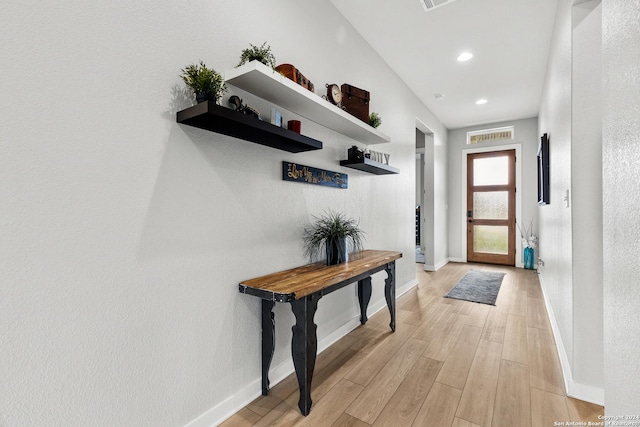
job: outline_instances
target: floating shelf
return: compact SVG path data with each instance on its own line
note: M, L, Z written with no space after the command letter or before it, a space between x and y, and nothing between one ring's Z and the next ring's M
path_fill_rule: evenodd
M359 170L378 175L393 174L398 174L400 169L366 158L362 160L357 161L345 160L340 161L340 165L346 167Z
M390 137L358 119L319 96L257 61L252 61L225 73L225 82L237 87L299 115L351 138L367 144L374 144L390 142Z
M287 129L282 128L230 109L218 105L211 101L206 101L181 111L177 112L177 122L180 123L238 138L274 148L294 153L322 149L322 142L302 135Z

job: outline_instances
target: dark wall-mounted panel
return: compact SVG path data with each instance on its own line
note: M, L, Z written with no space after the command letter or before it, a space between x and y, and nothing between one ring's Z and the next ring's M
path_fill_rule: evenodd
M549 140L548 135L546 132L541 138L537 156L538 172L538 205L546 205L550 203L550 176L549 153Z
M348 188L348 175L343 173L336 172L298 164L290 162L282 161L283 169L282 168L283 180L311 184L320 185L344 189Z

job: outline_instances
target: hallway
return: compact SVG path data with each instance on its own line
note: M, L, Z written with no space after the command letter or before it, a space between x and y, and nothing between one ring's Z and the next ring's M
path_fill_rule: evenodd
M388 313L385 309L370 318L367 324L355 329L319 355L314 375L312 396L314 403L310 415L304 418L297 409L298 392L296 379L293 374L272 388L270 396L260 397L226 421L221 426L298 426L450 426L454 427L553 426L555 421L597 421L604 408L565 396L560 365L540 286L535 271L477 264L450 263L436 272L424 272L421 264L415 265L418 285L398 299L396 333L389 333ZM503 270L506 274L495 306L441 298L469 269Z

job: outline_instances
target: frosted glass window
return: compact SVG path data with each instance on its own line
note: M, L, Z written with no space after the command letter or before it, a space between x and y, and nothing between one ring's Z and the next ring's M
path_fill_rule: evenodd
M481 158L473 160L473 185L477 186L482 185L507 185L509 182L508 175L509 167L508 163L509 157L494 157L490 158Z
M497 219L504 220L508 219L508 197L509 193L506 191L498 191L496 192L475 192L473 195L473 217L476 219Z
M474 252L491 254L508 255L508 226L498 226L476 225L473 232L473 242Z

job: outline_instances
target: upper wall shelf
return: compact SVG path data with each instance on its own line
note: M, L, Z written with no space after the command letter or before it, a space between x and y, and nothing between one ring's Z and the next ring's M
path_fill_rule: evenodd
M261 63L257 61L252 61L225 73L225 81L229 84L244 90L273 103L281 107L349 137L366 144L374 144L390 142L391 138L339 108Z
M181 111L177 112L177 122L253 142L263 145L294 153L313 150L322 149L322 142L283 128L227 108L222 107L211 101L206 101Z

